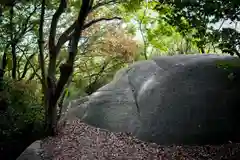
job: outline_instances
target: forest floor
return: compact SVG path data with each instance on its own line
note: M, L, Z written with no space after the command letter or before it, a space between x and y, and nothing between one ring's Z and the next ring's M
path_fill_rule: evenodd
M149 143L143 142L126 133L115 133L105 130L93 127L81 122L80 120L75 120L68 123L61 129L56 137L52 137L46 138L43 142L42 146L47 154L47 155L51 155L51 159L58 160L68 160L72 159L77 160L92 160L96 159L101 160L113 159L118 160L168 160L174 159L175 160L214 160L218 159L227 160L234 160L240 159L240 144L232 143L226 144L219 146L213 146L209 145L201 146L161 146L153 143Z

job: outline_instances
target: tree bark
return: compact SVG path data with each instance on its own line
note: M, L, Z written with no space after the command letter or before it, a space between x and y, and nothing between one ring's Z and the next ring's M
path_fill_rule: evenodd
M10 45L11 44L7 44L7 45L4 50L4 52L1 63L0 70L0 92L4 91L4 78L5 70L7 63L7 56L6 58L7 51ZM8 107L8 102L7 104L6 98L5 100L4 98L0 100L0 111L6 111Z
M13 42L11 46L12 50L12 77L15 81L16 79L17 65L16 49L16 44Z
M74 60L78 50L78 44L82 31L84 23L85 20L88 14L91 9L93 2L92 0L84 0L81 7L73 34L72 39L70 42L69 55L68 59L66 63L61 65L60 68L60 77L57 83L56 84L53 78L54 78L53 72L52 70L49 76L48 74L48 124L47 129L49 134L51 135L55 135L57 130L57 103L62 93L67 82L73 71ZM56 43L52 43L53 41L53 36L51 40L51 44L54 44L54 48ZM55 52L55 59L58 53ZM53 65L56 65L56 61L55 64ZM51 67L50 64L49 67ZM61 3L60 6L61 8Z
M39 54L38 59L40 67L41 73L41 78L43 79L40 79L42 86L42 90L43 96L42 98L45 111L45 125L47 125L48 119L48 100L47 83L46 75L45 70L44 53L44 43L43 30L44 22L45 10L46 0L42 0L41 13L40 18L39 35L38 46L39 44ZM46 134L48 134L47 131L48 130L45 130ZM34 75L36 75L37 74L36 71ZM33 76L29 77L31 78L35 77Z
M203 46L201 46L200 49L201 53L204 54L205 54L205 51Z
M30 67L29 66L31 62L30 61L34 58L35 54L34 52L32 55L31 55L27 58L27 62L25 63L23 71L21 76L19 75L20 76L19 80L23 80L21 79L25 78L26 75L29 70ZM25 54L24 52L23 54Z
M65 0L61 0L60 4L58 8L54 14L52 20L50 30L48 45L49 49L49 58L48 73L46 77L47 86L45 91L44 94L45 117L46 129L46 133L51 136L55 135L56 127L57 111L56 105L57 101L55 97L56 93L56 66L57 57L56 46L55 42L57 25L59 18L61 15L65 10L67 6L67 1Z
M5 71L7 64L7 50L9 49L10 45L9 43L8 43L5 48L4 51L3 56L1 62L1 68L0 69L2 73L0 76L0 79L3 79L5 72Z
M15 32L13 19L14 13L14 5L13 3L10 9L10 28L11 34L10 32L11 38L10 36L11 40L11 46L12 62L12 77L15 81L16 77L17 66L16 50L16 44L14 38L14 34Z

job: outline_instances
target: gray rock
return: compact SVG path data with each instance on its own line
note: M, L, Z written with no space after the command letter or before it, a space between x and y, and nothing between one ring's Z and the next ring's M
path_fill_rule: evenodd
M90 96L88 101L71 110L67 116L76 116L88 124L113 131L129 132L133 133L136 137L142 140L154 142L160 144L215 144L238 140L240 132L238 125L240 118L239 113L239 106L240 72L240 67L236 66L227 68L221 67L218 64L223 62L232 63L240 62L237 57L213 55L182 55L176 56L155 57L151 60L138 62L130 66L119 71L111 82L98 90Z
M64 103L62 110L62 114L63 116L70 110L68 109L72 109L81 105L82 104L83 104L88 101L89 96L84 96L86 97L83 97L76 99L70 101L66 103Z
M46 157L42 154L45 153L41 146L41 142L42 144L41 140L39 140L34 142L29 146L29 147L25 149L23 153L16 159L19 160L45 160L47 159L43 157Z

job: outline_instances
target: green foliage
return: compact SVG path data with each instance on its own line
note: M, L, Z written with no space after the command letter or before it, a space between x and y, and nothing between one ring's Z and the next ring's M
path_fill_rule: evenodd
M126 1L122 3L122 7L126 10L123 11L127 12L131 12L136 10L140 8L141 4L143 1L144 0L126 0Z
M4 108L7 109L0 112L0 133L1 143L11 143L12 140L17 139L21 140L25 135L26 133L33 136L38 134L43 131L44 112L41 103L40 94L37 89L35 84L31 84L25 81L17 81L7 80L4 85L4 90L0 94L0 98L6 102ZM25 137L26 138L32 138L30 137ZM22 139L23 141L27 139Z
M155 1L145 1L141 2L141 6L137 9L130 11L129 10L127 15L124 15L124 19L127 25L127 28L131 33L140 34L140 41L142 41L143 50L148 56L157 55L163 55L186 54L198 53L198 47L200 39L198 37L194 37L195 33L197 30L191 27L189 23L186 18L180 18L177 26L169 21L174 18L175 13L174 6L167 4L160 4ZM156 12L156 5L159 6ZM180 31L179 26L180 25L182 26ZM187 28L184 31L183 28Z
M202 52L206 52L205 47L210 44L214 47L212 48L218 47L222 52L226 52L232 55L236 54L236 55L240 56L239 51L235 48L238 48L239 43L237 42L239 37L235 27L235 29L228 27L222 29L222 25L220 25L220 28L214 29L211 25L221 21L224 23L225 20L229 20L234 23L238 23L236 22L239 21L239 13L240 5L239 1L233 0L216 0L210 1L206 0L198 1L182 1L178 0L170 1L161 1L156 5L155 9L161 13L163 4L172 6L173 14L168 15L164 18L171 26L176 26L177 30L185 37L186 33L193 32L192 36L194 37L197 46Z
M218 46L222 51L228 53L232 55L236 55L240 57L240 51L238 47L239 47L240 41L239 36L240 38L240 34L237 30L229 28L224 28L221 32L221 40ZM219 36L219 38L218 41L220 38Z

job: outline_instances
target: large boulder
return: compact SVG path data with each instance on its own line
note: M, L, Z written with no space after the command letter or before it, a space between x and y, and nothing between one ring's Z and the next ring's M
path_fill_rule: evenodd
M15 160L47 160L46 156L47 158L46 154L45 156L46 153L42 147L42 141L40 140L38 140L34 142L25 149L23 153L22 151L22 154Z
M65 115L69 110L69 109L77 107L89 100L89 98L88 100L89 96L83 96L85 97L81 97L77 99L71 100L67 102L64 103L62 107L62 115Z
M65 118L73 117L77 117L88 124L113 131L120 132L130 132L138 138L145 141L154 142L158 144L215 144L224 143L228 141L238 141L240 132L239 125L240 120L239 111L240 101L239 97L240 85L240 64L238 58L229 56L209 55L181 55L177 56L156 57L151 60L137 62L130 66L119 71L111 82L99 89L89 97L89 100L69 111Z

